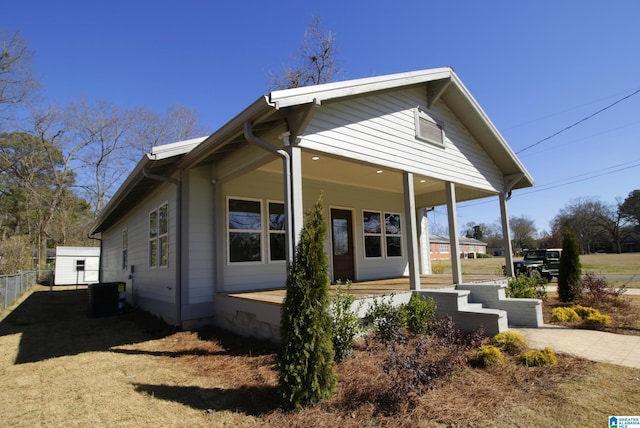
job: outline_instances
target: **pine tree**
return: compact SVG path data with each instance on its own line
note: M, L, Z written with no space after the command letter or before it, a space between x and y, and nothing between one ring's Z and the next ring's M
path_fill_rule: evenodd
M287 278L287 294L281 310L281 348L278 355L279 387L281 397L287 406L297 409L330 397L336 389L337 377L334 371L334 352L332 344L332 320L330 314L328 263L324 248L324 243L327 231L323 216L322 197L320 197L313 208L307 213L294 260Z
M560 262L558 280L558 291L559 297L562 302L568 302L573 301L579 297L580 291L581 269L578 246L573 231L566 231L563 237L563 244Z

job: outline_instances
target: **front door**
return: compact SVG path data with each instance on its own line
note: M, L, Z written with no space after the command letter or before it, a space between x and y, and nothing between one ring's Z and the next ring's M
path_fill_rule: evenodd
M354 259L352 221L352 212L348 210L338 209L331 209L331 229L332 247L333 279L334 282L339 280L343 282L355 279L354 270Z

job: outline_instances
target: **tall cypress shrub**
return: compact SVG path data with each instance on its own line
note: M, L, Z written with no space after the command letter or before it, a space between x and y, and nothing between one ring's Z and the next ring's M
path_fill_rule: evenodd
M581 265L579 257L579 250L575 235L571 230L564 233L562 251L560 262L558 278L558 291L559 297L562 302L570 302L575 300L580 296Z
M332 320L330 314L329 281L327 256L324 252L324 242L327 234L322 205L322 196L306 215L295 257L287 278L287 293L281 309L281 345L277 361L279 376L279 390L285 405L291 408L298 409L306 405L317 402L332 395L337 385L337 377L334 370L334 352L332 344Z

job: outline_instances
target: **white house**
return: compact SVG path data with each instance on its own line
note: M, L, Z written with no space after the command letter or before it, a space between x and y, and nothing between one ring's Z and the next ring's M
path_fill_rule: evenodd
M100 247L81 247L59 246L56 249L55 264L55 285L79 285L99 282Z
M420 290L420 274L430 274L426 209L445 204L448 209L451 253L461 253L455 203L499 195L496 211L501 213L506 248L510 245L506 203L513 190L533 186L533 179L452 69L440 68L272 92L259 98L209 137L156 147L140 161L100 215L91 232L102 236L101 281L126 281L128 301L158 315L171 324L187 326L209 319L220 325L242 312L242 302L229 296L237 292L284 288L287 270L303 220L303 214L322 194L329 233L326 245L332 281L349 279L359 281L406 276L412 290ZM462 276L458 257L453 260L453 283L460 283Z

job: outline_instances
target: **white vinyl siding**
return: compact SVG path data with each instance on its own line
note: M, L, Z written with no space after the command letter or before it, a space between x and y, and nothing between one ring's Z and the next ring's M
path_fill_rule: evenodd
M127 294L130 299L133 288L138 304L146 299L153 301L169 303L175 300L176 277L175 272L175 247L172 243L176 232L175 184L166 184L161 186L140 202L138 208L124 215L121 220L102 235L103 242L102 265L103 276L102 281L106 282L121 281L127 283ZM168 202L167 259L168 267L161 269L149 267L149 213ZM127 228L127 249L128 269L122 270L122 230ZM172 318L176 311L159 312L152 307L147 307L147 310L168 320ZM136 267L133 276L133 284L129 277L131 265Z
M330 153L395 169L404 170L436 179L479 188L490 191L501 191L504 185L503 175L458 119L440 99L431 109L423 108L424 114L437 123L443 124L446 129L445 148L416 139L415 120L415 108L427 104L424 89L418 88L325 104L314 116L301 139L300 146L317 151Z

